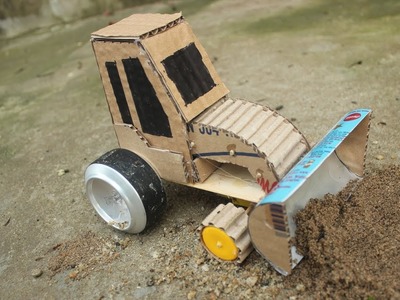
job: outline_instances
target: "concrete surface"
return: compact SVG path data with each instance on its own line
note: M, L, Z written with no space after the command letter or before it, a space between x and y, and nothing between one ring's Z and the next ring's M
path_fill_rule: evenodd
M169 184L167 188L170 204L167 214L159 226L142 235L129 237L131 244L121 253L121 257L79 281L69 280L68 271L51 277L47 268L49 253L53 246L90 230L104 236L123 239L125 235L111 230L95 214L85 196L82 174L89 163L117 145L89 39L91 32L123 17L137 12L171 12L171 4L160 3L118 11L113 16L101 16L39 30L18 38L1 41L0 60L0 256L0 299L83 298L87 299L112 298L168 299L193 297L210 298L212 287L207 284L188 286L177 280L157 285L145 285L154 269L153 261L157 260L160 271L164 267L157 251L166 247L198 249L196 236L192 231L169 230L189 223L192 229L223 199L212 195ZM233 96L260 102L273 108L284 106L279 112L291 120L310 140L316 142L330 129L343 114L355 108L369 107L374 110L367 159L367 170L391 164L399 164L400 156L399 144L400 132L399 114L400 102L399 70L400 66L399 42L400 6L398 1L359 1L284 0L259 1L219 0L192 7L177 4L214 61L217 69ZM252 298L264 299L272 295L257 286L249 287ZM211 264L205 277L216 280L225 267ZM266 263L255 252L246 268L258 268ZM36 268L44 273L36 279L31 275ZM221 294L222 299L236 296ZM61 177L60 170L68 170ZM237 272L240 281L240 266Z

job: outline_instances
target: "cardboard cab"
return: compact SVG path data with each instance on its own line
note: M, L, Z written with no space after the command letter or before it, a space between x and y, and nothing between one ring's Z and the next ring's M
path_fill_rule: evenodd
M164 178L177 182L190 182L190 165L185 166L185 162L191 162L191 157L188 141L187 124L207 108L225 96L229 92L217 74L210 60L189 26L183 19L180 13L170 15L152 14L134 15L92 34L92 42L113 122L120 146L124 148L137 148L133 144L137 138L128 136L139 134L144 147L168 151L170 153L164 153L172 159L152 164ZM151 156L147 149L139 153L146 157ZM162 169L165 164L168 172Z

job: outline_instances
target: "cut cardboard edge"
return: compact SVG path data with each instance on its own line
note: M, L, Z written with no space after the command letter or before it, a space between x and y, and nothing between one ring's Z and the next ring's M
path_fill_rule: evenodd
M197 174L196 173L197 180L199 183L203 182L217 169L221 166L221 163L207 159L200 158L196 158L193 160L193 164Z
M153 34L157 34L160 30L163 31L177 24L179 20L183 19L181 12L173 14L134 14L106 27L96 31L91 34L92 39L100 39L104 38L113 39L137 39L145 35L153 33Z
M338 147L335 151L338 157L348 169L359 176L363 176L365 168L365 161L367 149L369 133L371 114L370 114L360 122L360 123L346 138ZM358 112L354 113L357 114Z
M338 193L350 180L360 178L352 171L363 172L371 109L359 109L346 114L328 133L280 182L273 192L260 201L249 217L249 232L254 246L261 255L266 258L277 271L284 275L290 274L292 269L298 264L302 257L296 250L295 246L290 244L290 239L295 236L296 225L293 219L298 210L304 208L311 198L319 198L328 193ZM352 152L353 146L363 151L361 159L347 154ZM274 219L275 223L268 220L268 210ZM320 187L320 190L315 190L315 187Z

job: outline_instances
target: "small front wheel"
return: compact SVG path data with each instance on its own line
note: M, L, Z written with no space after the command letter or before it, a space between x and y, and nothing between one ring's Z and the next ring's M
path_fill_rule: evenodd
M139 233L158 222L166 208L166 195L160 178L148 163L136 154L126 149L115 149L105 154L88 166L85 173L85 180L87 195L93 206L97 212L108 224L121 231L132 233Z
M201 241L204 247L211 255L220 260L224 261L228 261L241 263L251 253L253 249L247 227L248 216L245 210L241 207L237 207L231 203L226 204L228 205L221 204L203 220L202 224L199 229Z

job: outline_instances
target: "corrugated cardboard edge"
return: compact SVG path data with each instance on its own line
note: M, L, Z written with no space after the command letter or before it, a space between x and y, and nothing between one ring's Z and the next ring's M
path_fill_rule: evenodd
M253 178L263 189L266 193L270 192L280 178L276 173L274 165L270 162L268 156L260 150L255 142L258 136L263 136L264 132L260 128L258 123L262 122L262 114L267 113L274 119L275 117L275 112L265 107L258 104L240 100L235 100L227 98L219 101L198 117L188 126L192 154L196 157L205 159L207 158L222 163L231 163L248 169ZM292 166L299 160L301 155L307 150L307 142L302 140L303 137L293 125L280 116L278 120L281 127L289 129L289 132L294 132L298 138L291 143L296 147L296 143L301 146L300 151L292 153L289 157L283 155L277 162L288 166ZM259 120L256 122L253 115L244 117L245 113L242 116L242 109L250 110L249 105L253 109L257 111L256 115ZM284 139L282 143L276 143L276 147L288 145ZM269 139L264 142L272 143L277 141ZM229 111L237 109L238 104L241 108L237 111ZM251 125L256 123L258 124L254 129ZM233 126L227 126L230 122ZM253 137L250 139L245 137Z
M253 145L246 144L240 137L236 136L232 133L219 128L213 128L203 124L192 124L193 131L189 132L190 141L195 144L191 150L193 156L198 158L209 159L221 163L231 163L246 168L248 170L255 180L259 174L261 175L270 182L275 182L277 180L273 172L263 156Z
M153 35L172 27L179 23L183 18L181 12L173 14L135 14L123 19L120 21L92 33L92 38L103 38L126 39L135 39L148 37L149 35Z
M300 131L290 122L275 111L265 106L255 103L238 99L232 99L228 97L221 100L191 122L209 129L211 133L218 131L222 131L230 137L240 139L241 142L251 147L264 159L276 178L281 179L292 166L310 149L307 141ZM253 166L253 168L261 168L258 166ZM261 162L259 165L266 164Z

